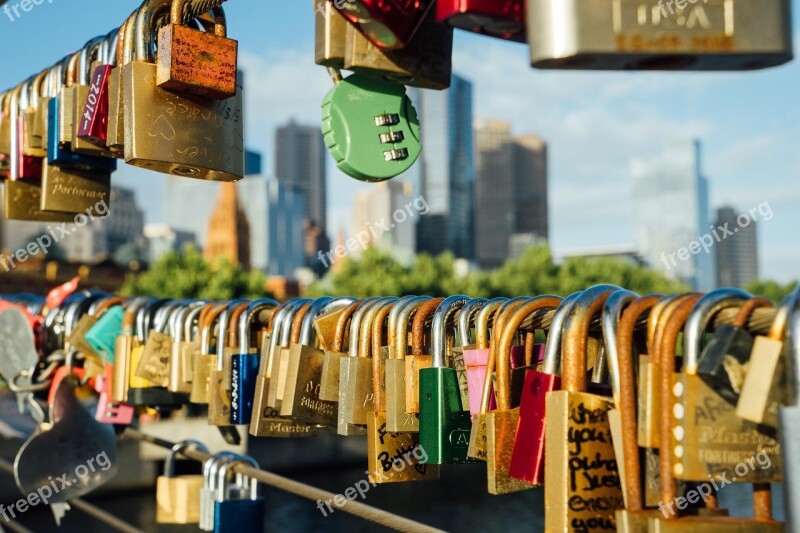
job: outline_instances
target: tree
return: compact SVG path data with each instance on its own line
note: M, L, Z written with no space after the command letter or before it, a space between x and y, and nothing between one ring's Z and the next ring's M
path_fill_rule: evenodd
M170 252L161 257L148 272L137 275L130 275L121 291L122 295L149 295L171 299L196 298L214 300L226 300L238 298L259 298L266 296L265 285L266 281L262 272L255 270L248 272L238 265L234 266L228 260L221 260L211 264L205 261L200 251L192 245L187 245L183 250Z
M781 302L782 299L794 290L798 283L796 280L783 285L777 282L770 280L760 280L751 282L747 287L747 291L755 295L762 296L770 300L777 305Z

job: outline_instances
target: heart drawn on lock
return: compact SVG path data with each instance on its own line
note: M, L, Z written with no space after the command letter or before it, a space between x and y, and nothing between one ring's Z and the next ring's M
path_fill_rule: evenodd
M19 449L14 466L16 482L23 494L50 492L47 503L65 502L89 493L106 483L116 475L118 470L116 436L112 425L99 423L77 398L76 391L81 385L76 376L67 376L58 387L50 406L50 429L40 429Z

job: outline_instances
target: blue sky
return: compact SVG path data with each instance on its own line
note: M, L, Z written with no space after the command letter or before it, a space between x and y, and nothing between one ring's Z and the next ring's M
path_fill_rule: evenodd
M796 232L800 225L800 67L798 60L772 70L741 73L640 73L536 71L529 67L527 46L457 32L453 68L475 84L475 117L496 118L512 122L515 133L537 133L550 143L551 239L554 249L627 244L633 241L630 158L656 155L667 142L697 137L703 142L703 171L710 181L712 208L728 202L742 212L768 201L775 215L759 228L762 276L787 281L800 275L800 249ZM311 0L283 2L256 0L230 0L226 5L231 35L240 41L241 64L246 70L246 130L249 147L265 152L266 173L271 175L273 129L291 118L310 124L319 123L319 103L331 84L326 72L313 63L313 16ZM73 50L94 35L104 33L120 23L139 2L123 0L47 0L13 22L0 13L0 87L10 87ZM117 184L134 187L151 223L161 221L164 205L164 176L121 166L113 178ZM369 186L343 176L329 164L329 226L331 234L350 225L349 209L355 191ZM800 39L798 5L793 1L796 56ZM197 186L216 186L199 181Z

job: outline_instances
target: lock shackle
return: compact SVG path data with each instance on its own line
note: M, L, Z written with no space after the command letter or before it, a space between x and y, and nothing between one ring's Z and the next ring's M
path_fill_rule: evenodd
M77 83L82 86L87 86L90 84L92 57L93 55L96 61L101 55L101 50L105 37L99 36L88 41L80 51L78 67Z
M215 326L221 314L227 307L227 303L217 303L206 315L201 330L201 355L212 355L211 350L211 343L212 337L218 339Z
M553 375L560 375L562 341L564 328L567 318L574 307L576 302L583 292L579 291L571 294L563 299L553 315L545 344L545 353L542 368L542 373Z
M279 340L282 332L284 319L295 305L294 301L290 301L283 304L275 310L271 319L272 327L270 334L270 342L268 352L267 368L269 372L272 367L274 354L279 348L280 344Z
M399 298L378 310L372 323L371 339L372 353L377 355L383 346L391 346L394 332L394 328L391 322L392 313L398 308L408 303L413 297L406 296L406 297ZM387 332L384 337L384 330Z
M702 346L703 337L714 315L723 309L740 306L743 302L754 297L747 292L739 289L729 288L724 288L709 292L697 302L686 324L684 334L684 355L683 368L690 374L697 374L699 356Z
M693 313L693 308L703 295L696 294L682 301L666 318L666 326L661 337L661 343L659 347L660 381L659 395L662 406L669 406L674 400L673 391L675 374L672 370L675 366L675 355L678 335ZM673 501L676 494L676 489L673 472L672 453L661 453L659 460L660 484L660 493L661 501ZM666 450L671 437L672 423L671 409L662 409L663 413L659 422L659 431L661 442L666 444L662 449Z
M39 106L39 101L41 96L45 81L50 71L47 68L35 76L30 85L30 96L29 109L38 110Z
M143 296L135 298L128 303L123 319L121 335L128 336L133 336L135 328L136 320L139 310L155 298Z
M169 478L174 478L175 476L174 469L175 455L189 448L194 448L208 455L209 451L205 444L197 440L187 439L175 444L168 452L165 461L165 476Z
M18 111L21 113L25 113L30 106L31 96L31 87L33 78L29 78L21 83L21 89L19 93L18 106Z
M91 291L83 291L74 294L78 298L68 304L64 319L64 328L65 338L71 334L81 317L88 312L89 309L94 302L109 295L105 293Z
M308 303L302 305L296 312L292 318L289 334L289 346L299 343L302 324L309 312L309 311L315 300L311 299Z
M115 28L106 35L102 42L99 60L101 64L116 66L116 52L119 36L120 28Z
M232 461L236 455L234 452L227 451L223 451L209 457L203 464L203 472L204 484L211 492L215 491L217 482L217 474L219 469L224 463Z
M457 328L459 335L459 340L460 346L467 346L471 344L470 334L476 318L479 311L489 300L485 298L472 298L464 306L458 316L458 324Z
M475 321L476 338L475 343L476 349L489 349L489 329L497 312L510 299L503 297L499 297L486 302L478 312Z
M171 330L171 325L175 315L184 308L187 302L183 300L181 301L173 301L164 305L156 313L153 321L152 330L162 334L169 334Z
M332 297L326 296L315 299L303 317L299 334L299 344L309 346L313 346L316 339L316 333L314 329L314 320L323 314L323 310L333 301Z
M510 358L512 343L521 325L530 317L534 318L532 327L536 330L536 314L541 315L543 310L557 309L563 300L560 296L542 295L531 299L518 307L513 311L509 312L503 324L503 329L496 334L499 339L490 350L489 361L486 378L484 382L484 391L488 410L489 390L492 382L490 368L496 366L497 383L496 398L498 410L511 410L511 389L510 385L511 377ZM482 398L482 408L484 403Z
M312 300L307 298L299 298L294 300L293 304L283 318L283 323L281 327L280 344L280 348L288 348L291 343L293 321L296 316L309 306Z
M134 44L133 35L135 28L135 24L139 10L138 8L125 20L120 28L117 41L117 48L115 52L116 60L116 66L120 67L131 62L133 59Z
M699 293L689 293L676 296L659 302L654 310L658 315L653 322L654 326L653 341L652 345L653 349L651 361L659 365L660 349L660 345L667 322L672 312L684 301L692 298L696 296L703 296ZM663 307L659 307L663 302ZM650 321L647 326L650 327Z
M358 336L358 350L357 354L359 358L369 358L375 356L371 353L372 327L378 312L385 308L394 304L399 299L396 297L386 297L371 307L363 316Z
M633 349L634 333L641 318L650 313L663 297L659 295L648 295L631 301L621 314L616 332L618 380L619 398L614 397L615 405L620 412L625 483L623 484L626 495L627 509L631 511L641 511L643 499L639 481L641 469L637 439L637 427L638 423L634 371L634 353Z
M62 87L71 87L79 82L79 68L81 52L79 50L69 58Z
M388 316L388 320L386 345L394 347L394 343L398 318L404 307L419 297L416 295L407 295L400 298L391 309Z
M220 315L218 321L218 325L219 331L217 337L217 355L216 370L220 372L224 370L224 356L228 329L231 323L231 316L234 311L244 304L249 304L249 301L244 299L236 299L228 302L225 308Z
M199 316L203 308L208 302L204 300L189 300L184 306L171 316L169 327L170 327L170 334L175 342L182 342L191 338L191 325Z
M251 346L251 330L257 319L263 325L266 321L260 318L263 313L273 311L279 304L276 300L269 298L262 298L254 301L244 310L239 319L239 340L238 344L241 353L249 353Z
M214 18L214 35L221 37L227 37L227 19L223 8L220 6L210 10ZM174 25L183 25L184 16L186 13L186 0L173 0L170 13L170 22Z
M112 307L123 304L128 300L124 297L118 296L109 296L98 300L93 303L88 310L88 314L97 318L101 317L106 312Z
M137 316L137 330L141 341L145 342L151 330L156 329L156 316L163 316L163 309L164 307L173 305L173 300L165 299L161 299L155 301L144 308L140 312Z
M408 352L408 338L409 322L421 306L433 298L429 296L417 296L398 308L399 304L394 307L393 311L398 310L396 321L394 328L394 335L390 340L394 348L393 353L393 358L401 360L405 359Z
M782 340L785 334L790 314L799 298L800 290L800 283L794 290L794 291L785 297L780 304L774 318L767 336L771 339L776 340Z
M399 306L402 299L399 298L393 302L382 305L375 315L372 323L371 334L373 382L373 412L376 413L386 412L384 396L385 382L383 370L385 366L385 359L381 351L382 346L388 346L390 337L388 333L389 328L389 316L394 309ZM388 331L385 339L383 333L384 329ZM389 353L385 353L385 357L389 358Z
M659 320L662 313L668 304L680 298L682 295L668 295L662 297L651 310L648 316L646 340L647 352L649 354L654 358L657 353L657 347L656 338L658 330Z
M612 293L622 289L614 285L597 285L586 290L579 296L567 318L565 325L566 336L562 341L563 354L561 363L562 369L562 390L574 393L579 392L585 392L587 387L586 376L586 366L587 346L591 321L597 314L601 313L605 302Z
M258 470L260 467L259 463L253 457L246 455L234 454L231 462L226 462L220 467L218 475L218 482L216 488L216 501L220 502L225 500L226 495L225 490L226 482L230 469L240 464L246 464ZM250 484L250 500L256 500L259 496L259 484L257 479L243 476L249 480Z
M502 333L503 323L506 314L512 312L525 302L529 301L532 298L528 296L518 296L509 300L504 303L493 317L493 321L492 332L497 332L497 335L492 335L489 341L489 347L500 341L500 337Z
M335 298L323 307L321 311L314 320L311 321L310 327L313 334L316 334L316 329L314 325L316 318L322 317L332 313L341 311L343 312L350 306L358 302L358 299L349 296ZM306 337L304 329L306 326L304 322L301 332L301 344L304 344L304 340ZM312 337L309 345L313 344L316 339Z
M416 311L414 315L414 319L411 326L411 355L416 356L424 355L425 349L425 335L426 331L425 327L429 321L432 321L432 315L438 307L444 301L444 297L437 297L424 302Z
M136 16L134 34L134 39L133 60L153 63L155 58L153 47L157 41L154 37L158 17L169 9L171 5L171 0L145 0L138 12Z
M446 340L448 324L455 322L457 315L470 299L470 297L463 295L454 295L448 297L440 303L433 315L431 330L432 356L432 368L442 368L446 367Z
M226 345L229 347L238 347L239 333L239 329L241 317L251 302L247 301L238 305L232 310L228 319L228 326L226 332Z
M331 347L331 352L337 353L341 353L347 336L349 332L349 326L351 318L357 310L364 302L364 300L357 300L344 309L337 322L333 343Z
M604 305L602 311L602 320L603 344L607 358L607 364L610 375L610 379L612 388L612 395L615 401L615 405L619 405L620 393L619 383L620 379L619 356L617 345L618 326L623 310L640 296L632 291L624 290L619 290L610 295ZM592 381L599 381L599 378Z
M350 321L349 342L348 357L358 357L359 336L362 320L368 310L384 298L378 297L372 297L364 300L362 303L354 313Z

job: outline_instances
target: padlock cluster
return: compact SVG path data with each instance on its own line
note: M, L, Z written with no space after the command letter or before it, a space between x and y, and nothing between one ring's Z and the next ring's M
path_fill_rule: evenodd
M0 324L16 357L0 350L0 372L20 398L20 405L41 422L45 417L33 395L47 388L51 398L73 395L77 382L92 385L99 399L92 425L130 425L138 413L168 413L190 403L207 409L208 424L218 427L229 443L237 443L243 426L255 437L314 437L320 429L344 436L367 436L369 482L386 483L439 479L441 464L485 463L488 493L503 494L545 485L546 530L682 531L704 526L734 531L783 531L771 515L770 483L784 481L790 491L792 479L783 477L781 446L791 440L797 392L792 376L799 364L799 287L775 309L770 301L735 289L667 296L641 296L612 285L598 285L564 298L549 296L483 299L457 295L447 297L299 298L280 303L270 299L221 302L129 298L81 291L42 314L41 301L26 295L11 299L19 306L0 312ZM754 484L754 519L735 519L717 505L716 492L726 485L717 480ZM35 346L32 323L38 332Z
M5 180L5 217L10 219L67 222L109 200L111 176L119 159L141 168L179 176L222 181L240 180L244 174L242 95L237 72L238 43L226 37L227 24L221 0L148 0L118 28L106 35L89 40L82 48L0 96L0 179Z
M383 181L407 171L420 156L420 127L417 114L403 86L437 90L448 89L451 81L454 28L518 43L529 43L531 65L537 69L588 70L746 70L775 67L793 59L788 0L770 0L757 4L712 1L701 3L684 0L661 0L649 4L616 0L599 0L591 4L580 0L379 0L312 0L316 17L315 62L329 69L335 85L323 102L323 137L340 170L361 181ZM758 30L748 24L754 18L769 20L768 30ZM354 72L343 79L341 69Z

